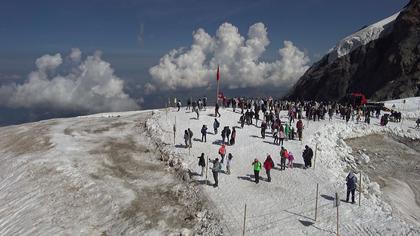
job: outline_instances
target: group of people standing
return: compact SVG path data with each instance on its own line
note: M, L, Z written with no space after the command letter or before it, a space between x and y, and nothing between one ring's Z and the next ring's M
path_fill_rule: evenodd
M262 138L265 138L267 128L270 127L274 140L274 144L281 146L280 153L280 170L284 170L287 168L293 168L294 155L284 147L284 140L293 140L295 136L295 126L299 140L302 140L303 123L301 119L301 110L297 107L290 104L282 105L268 101L253 102L255 103L233 102L231 104L239 104L242 114L240 119L241 127L245 124L250 125L254 124L253 119L254 117L256 126L260 118L258 113L263 112L263 117L260 124ZM235 144L236 140L236 127L224 126L221 132L221 145L218 151L219 157L212 159L208 158L208 162L213 163L212 171L214 180L214 186L218 187L218 175L221 171L226 174L231 174L231 165L233 157L232 153L226 153L227 146L231 146ZM259 172L264 168L267 176L267 181L271 183L271 177L270 173L272 168L277 168L271 156L268 154L263 164L260 163L257 158L252 163L256 183L258 183L260 178ZM313 151L306 145L303 153L303 157L305 164L305 168L311 167L311 162ZM219 105L215 105L215 118L213 124L214 135L217 135L221 125L217 117L221 117ZM185 147L192 148L192 141L193 133L189 127L184 133L184 137ZM201 99L197 102L190 102L190 98L187 103L187 109L198 110L205 107ZM201 174L202 176L207 163L203 152L198 158L198 164L201 168ZM207 142L208 127L204 123L201 128L201 142ZM283 108L288 109L287 113L289 118L287 122L281 122L279 114ZM291 124L295 122L295 119L299 119L294 126ZM225 170L222 168L226 162Z

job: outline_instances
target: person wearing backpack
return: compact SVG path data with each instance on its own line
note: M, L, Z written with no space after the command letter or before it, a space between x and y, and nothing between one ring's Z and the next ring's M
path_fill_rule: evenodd
M305 163L304 169L311 167L313 155L313 151L309 146L305 145L305 150L303 152L302 156L304 160L304 164Z
M357 179L356 175L354 175L353 171L350 171L347 177L346 176L347 193L346 202L349 202L350 193L352 196L352 204L356 203L355 202L355 196L354 198L356 187L357 189Z
M203 176L206 165L205 160L204 153L202 153L201 156L198 157L199 161L198 164L201 168L201 176Z
M267 157L265 161L264 162L264 167L266 171L267 179L268 182L271 182L271 178L270 173L271 169L274 167L274 163L270 155L267 155Z
M226 174L230 175L231 171L230 168L233 156L231 153L229 153L227 159L226 170Z
M202 139L201 137L201 141L202 143L204 139L204 142L206 142L207 128L206 124L205 126L204 124L201 129Z
M259 162L257 158L255 158L253 163L252 164L254 171L255 183L258 184L259 182L259 173L261 169L261 162Z
M285 170L286 164L286 159L288 159L288 153L287 149L285 149L282 145L280 153L281 159L281 166L280 170Z
M188 139L189 143L189 147L192 148L192 141L193 133L189 127L188 129L188 133L189 137L188 135L189 141Z
M214 159L216 160L211 160L209 157L208 161L213 163L212 171L213 177L215 182L213 186L216 187L218 187L218 174L221 170L221 165L218 158Z
M213 125L214 130L214 134L217 134L218 133L218 129L220 125L219 121L215 118Z

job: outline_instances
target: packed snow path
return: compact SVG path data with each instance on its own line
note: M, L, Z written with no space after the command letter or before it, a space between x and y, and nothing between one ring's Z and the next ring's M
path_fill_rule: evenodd
M226 235L241 235L243 228L244 205L247 203L246 235L336 235L336 209L333 205L335 192L338 192L341 199L345 199L346 189L345 185L348 163L343 161L348 155L343 139L378 132L400 132L399 124L390 123L387 129L378 125L378 120L373 118L370 125L352 123L348 124L335 117L331 123L327 120L315 122L304 120L305 128L302 142L295 140L285 141L284 147L293 153L297 164L303 164L302 153L305 145L309 145L315 151L315 143L319 143L317 153L316 168L306 169L296 168L279 171L280 155L280 146L274 145L269 127L265 140L260 137L260 128L254 125L245 125L242 130L239 123L240 109L235 112L230 108L221 110L219 134L213 135L214 108L201 111L198 121L195 114L182 108L178 113L175 109L162 110L153 118L157 137L170 146L175 155L181 156L186 164L193 172L200 173L197 157L202 153L213 159L217 157L221 141L220 133L224 126L238 126L235 146L227 146L227 153L232 153L231 175L219 174L219 188L205 184L204 177L194 176L194 183L201 185L223 216L223 221ZM372 192L373 186L364 186L361 206L342 202L340 206L340 235L416 235L420 233L419 228L411 226L392 216L391 208ZM262 164L268 154L272 155L277 168L271 171L272 182L267 182L264 168L260 173L261 179L259 184L254 183L252 161L257 157ZM188 127L194 132L192 150L183 146L183 133ZM316 189L317 182L319 186L318 218L314 222ZM208 128L207 143L202 143L200 130L204 123ZM403 129L411 129L407 135L419 136L419 132L409 127L405 123ZM173 126L176 119L176 129L175 146L173 142ZM287 120L285 110L281 114L282 122ZM209 182L214 182L209 168L208 176ZM364 181L368 181L367 177L363 176Z

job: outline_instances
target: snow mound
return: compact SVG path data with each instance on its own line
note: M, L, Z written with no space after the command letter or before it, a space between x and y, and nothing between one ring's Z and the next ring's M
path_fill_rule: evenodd
M330 63L331 62L339 58L348 54L357 48L381 37L389 33L393 26L395 20L398 16L400 12L398 12L393 15L378 22L364 28L351 35L346 37L337 43L335 47L330 50L328 59Z

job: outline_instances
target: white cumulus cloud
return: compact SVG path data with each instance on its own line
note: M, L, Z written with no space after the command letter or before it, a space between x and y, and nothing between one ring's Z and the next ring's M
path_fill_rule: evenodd
M96 53L92 56L87 56L82 62L81 57L81 51L78 49L72 49L69 58L74 62L80 61L74 64L67 74L61 75L58 69L62 63L64 67L62 56L60 54L50 55L44 55L36 60L37 70L30 73L26 82L22 84L13 84L0 87L0 106L4 106L16 108L31 108L35 109L40 108L44 109L93 113L94 112L131 110L138 108L137 104L123 90L124 84L122 80L115 75L113 70L108 62L101 60L100 53Z
M149 69L152 79L151 83L146 88L148 92L154 91L156 87L163 90L174 90L180 88L187 88L206 87L215 83L216 70L218 65L220 65L221 81L230 88L238 88L268 86L291 86L309 67L309 58L290 41L284 41L284 47L279 50L279 59L271 62L265 62L261 60L262 55L265 51L270 42L268 38L267 29L263 23L257 23L251 26L248 31L247 39L240 35L238 28L229 23L223 23L218 29L214 38L200 28L193 33L193 43L188 49L184 48L174 49L160 59L159 64L154 66Z
M58 53L54 55L45 55L37 59L35 63L37 67L40 71L46 71L47 69L52 70L56 69L59 66L63 63L63 58L62 60L61 54Z
M72 48L71 51L70 56L69 54L70 59L74 62L80 62L81 60L82 53L80 49L78 48Z

